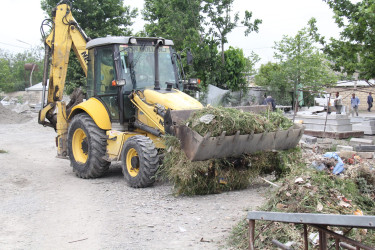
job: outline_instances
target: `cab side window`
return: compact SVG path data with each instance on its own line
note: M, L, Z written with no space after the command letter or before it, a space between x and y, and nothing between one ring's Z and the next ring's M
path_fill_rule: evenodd
M101 95L106 94L116 94L116 86L112 86L112 81L115 80L115 70L113 56L113 47L103 47L96 50L97 56L96 54L96 59L95 82L96 90L97 94Z

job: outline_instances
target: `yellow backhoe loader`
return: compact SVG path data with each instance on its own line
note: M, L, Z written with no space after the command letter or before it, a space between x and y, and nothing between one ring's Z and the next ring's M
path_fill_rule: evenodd
M82 178L98 178L108 170L111 161L121 161L124 177L131 187L146 187L152 185L159 163L159 149L164 149L163 135L167 133L176 135L181 140L182 148L191 160L202 160L232 156L262 150L294 148L302 134L302 128L292 128L286 131L260 134L225 136L225 132L220 137L201 136L179 122L189 117L192 111L203 108L201 103L183 92L185 86L194 87L195 81L186 82L181 80L180 71L180 64L173 49L173 41L159 38L113 37L109 36L90 40L72 16L71 9L66 1L61 1L54 10L51 31L45 38L45 51L42 105L38 121L41 125L53 127L57 131L56 144L58 157L69 158L76 175ZM79 103L73 101L67 106L62 100L70 49L73 49L87 77L87 100ZM47 101L45 96L47 83L48 87ZM49 83L47 80L49 71Z

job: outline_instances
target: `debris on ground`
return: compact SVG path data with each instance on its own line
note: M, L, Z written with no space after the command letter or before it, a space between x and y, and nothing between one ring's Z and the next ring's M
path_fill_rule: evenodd
M10 124L23 123L28 121L32 119L32 116L28 113L30 112L25 112L25 107L21 108L21 106L19 106L19 110L20 112L13 111L13 110L9 108L12 106L6 106L6 107L1 104L0 105L0 124Z
M364 159L355 154L339 155L331 152L325 156L323 152L315 152L310 148L304 148L299 156L294 158L293 162L290 165L291 172L277 184L281 187L272 189L268 202L258 210L267 211L298 213L352 214L375 215L375 161ZM272 239L276 239L281 242L294 241L296 249L303 248L303 241L301 235L301 227L276 222L269 226L269 222L257 222L256 235L260 234L256 242L256 249L273 249ZM245 219L235 227L232 232L229 243L239 249L248 249L248 224ZM375 246L375 230L364 231L359 229L347 232L348 229L332 227L331 229L335 231L341 230L352 238L371 246ZM333 169L338 163L340 158L343 165L344 171L337 175L333 174ZM312 230L309 235L310 237L310 247L313 247L317 230Z

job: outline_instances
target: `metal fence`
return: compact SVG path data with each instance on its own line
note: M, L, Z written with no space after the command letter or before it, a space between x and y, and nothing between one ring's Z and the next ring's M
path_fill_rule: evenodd
M318 230L319 234L319 249L323 250L330 249L334 246L336 250L341 248L348 249L357 249L375 250L374 246L367 246L344 235L339 234L329 229L327 226L356 228L375 229L375 216L368 216L346 215L298 213L262 212L264 211L254 211L248 213L247 219L249 220L249 249L252 250L257 249L255 246L255 239L259 236L255 236L255 221L257 220L288 223L303 224L304 249L308 250L308 226L312 227ZM273 238L273 244L282 249L292 249ZM335 239L334 245L328 247L327 235L329 235Z

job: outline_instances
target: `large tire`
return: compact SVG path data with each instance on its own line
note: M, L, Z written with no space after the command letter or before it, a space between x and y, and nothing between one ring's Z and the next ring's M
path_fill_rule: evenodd
M155 175L157 171L159 164L159 156L154 144L151 139L145 136L140 135L136 135L129 138L124 144L121 155L122 166L124 177L129 186L136 188L142 188L150 186L154 183L155 179Z
M107 143L106 135L105 131L99 128L88 114L84 113L80 113L75 116L69 125L68 134L68 152L72 167L77 176L84 179L91 178L96 178L102 176L108 169L111 163L102 158L105 156Z

